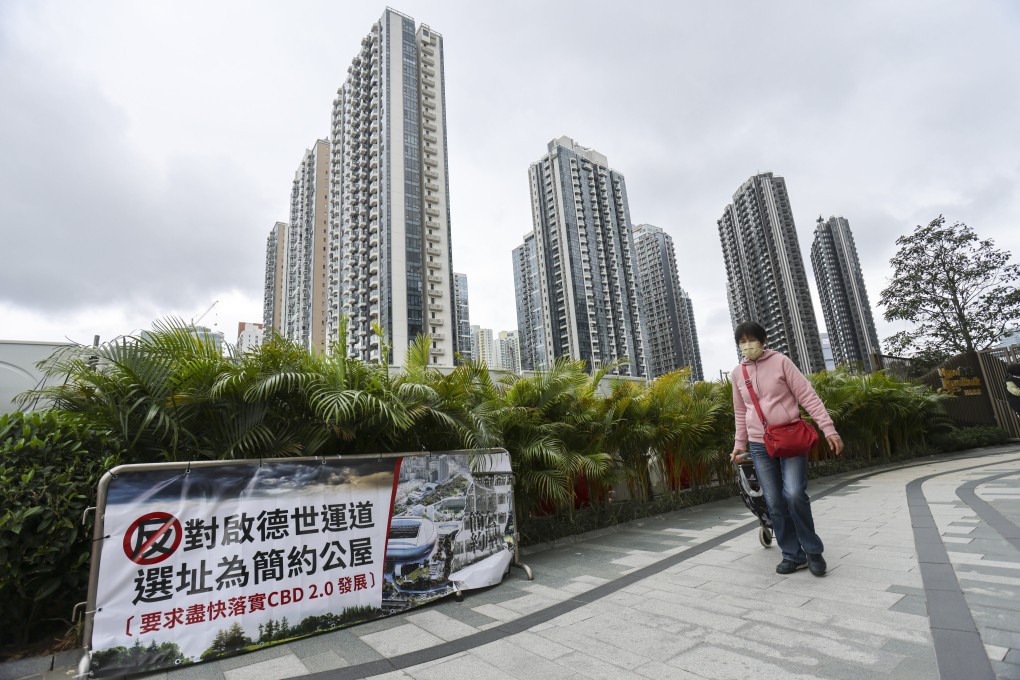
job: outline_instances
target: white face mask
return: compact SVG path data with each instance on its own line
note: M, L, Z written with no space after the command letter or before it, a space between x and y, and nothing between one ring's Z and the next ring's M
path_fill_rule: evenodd
M752 361L757 360L763 352L763 344L755 339L750 341L744 341L739 343L739 348L742 355L745 358Z

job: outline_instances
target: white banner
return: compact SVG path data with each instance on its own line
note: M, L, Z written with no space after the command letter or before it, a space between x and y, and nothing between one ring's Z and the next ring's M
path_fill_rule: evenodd
M95 676L129 673L218 658L373 619L464 589L498 584L513 558L512 482L507 454L475 456L478 471L472 474L468 454L385 458L256 461L192 466L125 466L114 471L106 489L99 565L93 564L95 593L90 669Z

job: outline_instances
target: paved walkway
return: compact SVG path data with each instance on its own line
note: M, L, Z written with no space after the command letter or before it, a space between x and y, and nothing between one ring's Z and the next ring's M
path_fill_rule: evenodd
M759 546L756 523L737 498L634 523L524 555L536 576L531 582L516 568L502 585L390 618L245 655L142 677L163 680L270 680L307 675L320 680L371 678L378 680L541 680L733 678L946 679L1020 678L1020 447L1013 446L921 460L906 466L827 478L811 482L816 525L827 544L828 575L820 580L805 570L783 577L773 571L780 552ZM66 677L66 668L31 677Z

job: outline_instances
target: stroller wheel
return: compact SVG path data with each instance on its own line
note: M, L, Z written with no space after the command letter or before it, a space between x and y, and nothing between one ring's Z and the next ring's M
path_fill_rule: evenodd
M759 529L759 541L763 547L767 548L771 546L773 539L773 535L771 529L761 526Z

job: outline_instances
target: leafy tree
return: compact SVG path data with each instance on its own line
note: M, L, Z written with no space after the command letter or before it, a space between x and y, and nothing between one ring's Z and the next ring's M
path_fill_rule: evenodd
M246 635L238 622L234 622L228 628L219 630L214 638L211 646L201 654L201 658L205 660L234 653L254 644L254 641Z
M912 234L897 238L898 251L891 261L894 271L893 279L882 292L879 304L886 308L884 316L887 321L903 320L916 325L913 329L899 332L887 339L888 347L894 354L912 350L920 359L933 363L953 354L984 349L992 345L1020 320L1020 265L1009 264L1010 252L996 249L991 239L981 240L967 224L957 222L949 226L941 215L926 226L918 225Z

